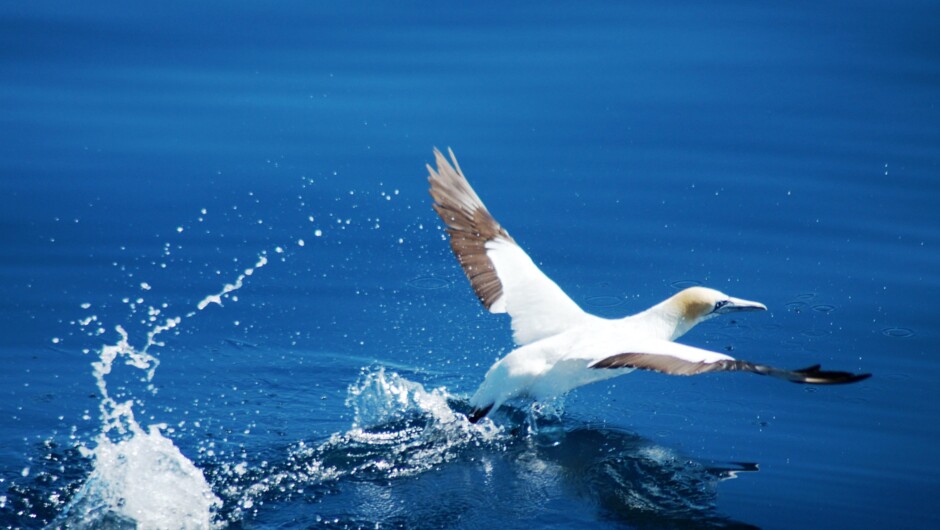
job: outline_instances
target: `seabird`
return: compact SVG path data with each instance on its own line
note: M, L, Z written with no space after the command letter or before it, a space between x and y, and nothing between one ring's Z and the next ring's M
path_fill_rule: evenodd
M527 397L540 401L562 395L580 386L625 374L637 369L655 371L673 375L694 375L711 372L738 371L771 376L796 383L819 384L841 384L861 381L871 375L821 370L819 365L797 370L788 370L736 359L727 355L673 342L699 323L719 315L737 312L767 310L764 304L732 297L716 290L703 287L691 287L640 313L618 319L603 318L585 312L553 281L543 273L527 254L492 216L466 179L452 151L448 149L450 161L435 148L436 170L428 165L430 188L434 209L446 225L451 247L483 306L493 313L508 313L517 348L491 366L471 400L470 422L476 422L512 398Z

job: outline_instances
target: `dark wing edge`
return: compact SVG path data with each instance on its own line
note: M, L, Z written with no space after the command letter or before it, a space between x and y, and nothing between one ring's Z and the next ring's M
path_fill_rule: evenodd
M430 193L435 202L432 206L447 227L446 231L450 237L450 246L479 299L486 309L493 311L492 306L503 296L503 288L493 264L486 254L486 242L497 238L516 243L490 214L464 176L452 150L447 149L453 164L435 147L436 170L428 164Z
M478 407L473 408L467 416L470 423L475 423L479 422L482 418L486 417L493 408L494 404L492 403L486 406L477 408Z
M712 362L698 361L690 361L668 355L641 353L623 353L604 358L590 365L589 368L600 369L630 368L656 371L671 375L696 375L709 372L738 371L770 376L795 383L825 385L855 383L871 377L871 374L857 374L841 371L823 371L819 364L796 370L789 370L733 359L725 359Z

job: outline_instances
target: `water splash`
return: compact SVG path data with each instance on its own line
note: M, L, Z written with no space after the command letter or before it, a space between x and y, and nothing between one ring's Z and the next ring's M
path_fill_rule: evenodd
M499 449L508 438L506 433L489 420L472 425L464 414L453 410L449 404L456 400L443 387L428 391L422 386L382 367L364 368L355 384L349 386L346 403L353 413L353 424L347 432L334 434L314 447L301 442L287 451L287 457L284 463L249 466L247 462L222 466L214 481L223 484L220 489L225 497L234 499L225 518L234 523L256 513L264 504L287 501L297 495L315 495L319 488L351 477L357 480L383 482L394 478L414 476L436 468L459 457L468 448L485 447Z
M448 400L450 396L444 388L435 389L430 392L426 391L421 384L410 381L394 372L386 373L384 366L373 369L364 369L356 382L348 388L346 406L354 410L353 430L362 430L407 420L414 415L427 415L439 424L456 424L466 419L464 415L456 413L449 407Z
M267 256L261 255L256 263L253 267L245 269L243 273L237 277L235 282L230 284L226 284L219 293L213 294L207 296L197 304L197 309L201 311L205 309L210 304L222 305L222 297L227 295L232 292L241 288L245 279L253 274L255 270L266 265L268 261ZM195 313L190 313L186 316L191 316Z
M118 401L109 392L107 380L118 361L143 372L148 391L156 392L151 383L159 362L150 352L151 347L165 345L157 339L161 334L177 327L184 317L174 317L154 326L147 332L145 345L138 349L131 344L128 332L121 325L115 328L119 336L118 342L101 347L98 360L92 363L93 373L100 396L99 407L101 431L94 440L93 448L80 446L81 453L92 461L93 469L88 477L63 510L51 524L50 528L157 528L203 529L217 526L215 514L222 506L222 501L212 490L202 471L177 448L162 432L167 426L160 423L143 428L134 417L134 400ZM226 284L219 293L207 296L196 307L200 311L210 303L221 304L222 297L243 286L244 279L268 262L262 254L255 266L246 270L231 284ZM196 315L194 311L187 314L187 318Z
M544 446L557 446L563 442L565 435L565 426L563 422L565 400L565 396L559 396L549 400L532 402L529 406L526 418L526 424L528 435L534 443Z
M133 368L145 371L145 380L150 383L159 361L147 351L153 346L162 344L156 341L159 334L179 324L180 318L173 318L155 327L148 333L146 345L138 350L131 345L126 331L119 325L116 329L120 336L118 343L101 347L99 360L92 363L95 380L101 396L99 407L102 429L95 439L93 448L80 447L82 454L92 460L93 470L80 489L50 527L83 528L113 527L118 528L212 528L214 511L220 507L222 501L215 496L202 473L160 430L166 428L164 424L150 425L146 430L134 419L133 400L118 402L110 395L106 379L119 359Z
M49 527L56 528L121 528L156 529L163 528L202 529L214 527L214 512L221 507L221 501L212 491L202 472L161 432L162 425L151 425L146 432L129 416L122 421L131 427L127 436L115 442L104 433L100 435L91 456L94 460L94 470L64 511Z

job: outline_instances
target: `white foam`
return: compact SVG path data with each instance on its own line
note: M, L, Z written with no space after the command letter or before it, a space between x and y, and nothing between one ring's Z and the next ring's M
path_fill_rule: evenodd
M354 410L353 431L379 426L404 419L410 414L427 414L440 423L449 423L458 422L466 417L451 409L447 402L448 393L442 387L429 392L420 384L406 379L395 372L387 373L384 368L364 371L357 382L349 387L346 405Z
M179 451L172 441L162 435L160 426L154 425L145 432L133 421L132 435L113 442L103 433L98 439L98 444L93 451L94 470L60 519L70 527L93 528L115 517L133 521L138 529L203 529L216 527L213 513L221 507L222 502L212 491L201 471Z

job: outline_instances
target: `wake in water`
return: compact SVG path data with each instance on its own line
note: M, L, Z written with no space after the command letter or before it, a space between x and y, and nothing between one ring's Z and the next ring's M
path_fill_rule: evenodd
M742 472L757 470L749 463L711 466L696 462L636 435L615 430L576 426L563 430L553 419L558 410L509 410L512 429L498 427L488 419L472 425L465 416L469 404L441 388L430 390L380 366L363 370L357 382L349 387L346 403L354 415L352 428L313 445L301 442L278 452L271 461L210 464L205 472L224 503L219 518L232 527L259 520L277 527L340 527L475 528L505 524L504 517L511 516L521 525L559 524L559 519L538 519L556 513L559 501L571 511L563 520L595 525L598 510L607 518L639 526L748 527L722 517L716 510L717 484ZM532 427L548 424L550 444Z
M546 412L507 408L505 423L516 428L499 428L488 419L473 425L466 418L467 403L441 388L430 390L380 366L364 369L348 390L346 404L354 415L350 429L314 443L299 442L287 447L266 449L267 459L248 461L209 460L196 467L154 426L142 431L129 409L93 450L94 468L51 527L104 528L317 527L436 527L475 528L497 524L506 516L525 526L551 524L561 504L565 521L589 525L596 522L598 510L605 518L640 527L744 526L721 517L715 508L718 482L757 468L747 465L707 466L630 433L569 424L558 438L558 425L550 421L553 443L545 444L533 427L544 422Z
M237 460L207 452L197 466L168 437L166 424L141 425L133 413L142 401L114 397L107 381L118 366L128 366L151 390L158 361L150 352L161 336L212 304L220 304L267 260L262 255L256 264L183 316L152 322L142 347L135 347L124 328L117 326L118 341L102 347L92 367L99 394L100 431L91 442L63 452L49 444L42 459L53 472L34 472L34 485L14 487L20 512L10 527L49 521L48 528L210 528L250 526L304 527L331 526L455 527L474 528L503 524L508 516L523 526L568 523L594 525L599 510L607 519L643 526L736 526L715 511L717 484L741 471L755 470L750 466L705 466L629 433L574 425L562 418L563 401L535 404L525 410L503 409L512 428L501 428L488 419L472 425L467 419L468 403L442 388L429 389L381 366L363 369L357 381L348 388L345 404L353 415L351 428L323 439L266 449L267 459L250 453ZM50 488L47 476L68 484ZM0 509L9 501L1 497Z
M335 434L314 447L302 442L289 449L283 462L252 469L245 463L221 466L213 475L225 498L233 500L224 517L231 523L257 514L266 502L282 503L297 497L317 497L334 483L347 479L359 481L384 481L417 475L456 459L469 447L487 447L497 451L508 438L506 434L491 422L470 423L465 414L453 410L449 403L456 399L443 388L428 391L421 385L380 367L363 370L357 382L349 387L346 404L354 413L353 425L346 433Z

